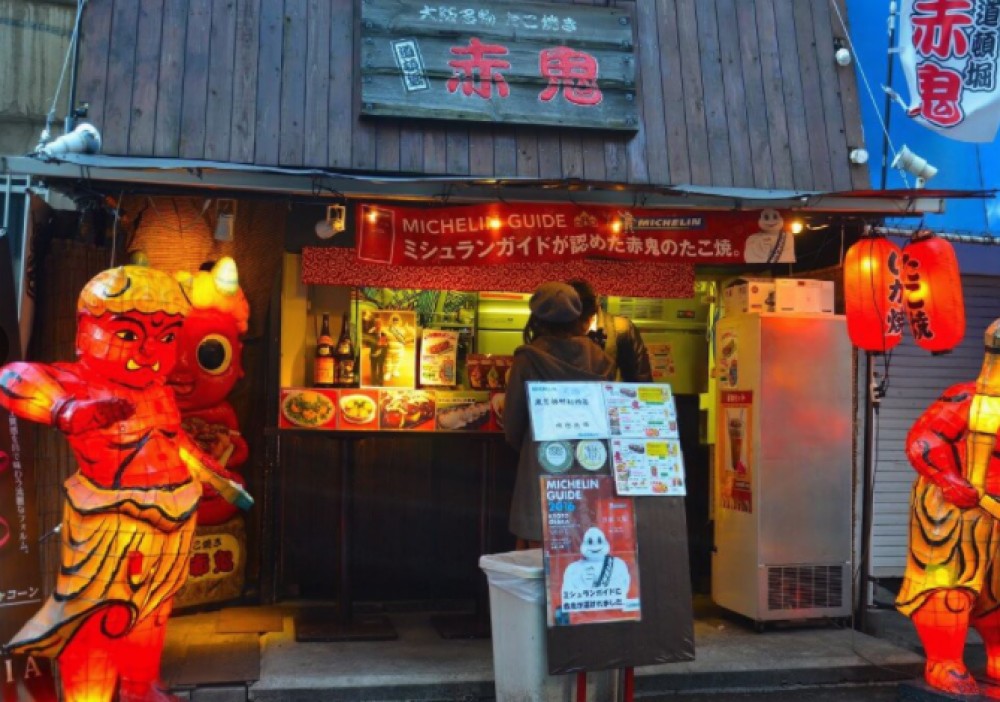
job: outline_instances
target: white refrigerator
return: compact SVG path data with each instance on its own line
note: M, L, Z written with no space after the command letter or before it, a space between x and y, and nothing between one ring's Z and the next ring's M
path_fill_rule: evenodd
M765 313L736 315L719 320L715 340L718 381L717 436L713 476L714 548L712 560L712 598L718 605L752 619L760 626L769 621L845 617L851 613L852 521L852 350L843 316Z

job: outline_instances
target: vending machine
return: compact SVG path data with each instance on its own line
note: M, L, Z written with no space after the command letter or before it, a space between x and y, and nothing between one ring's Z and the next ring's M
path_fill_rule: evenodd
M715 347L718 379L717 440L714 467L713 506L715 528L712 564L712 598L718 605L754 620L760 626L769 621L848 616L851 612L852 516L852 352L843 316L812 314L747 313L724 317L717 326Z

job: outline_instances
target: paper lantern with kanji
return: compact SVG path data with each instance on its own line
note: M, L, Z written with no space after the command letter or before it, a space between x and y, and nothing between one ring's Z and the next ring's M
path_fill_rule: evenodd
M896 245L884 237L866 237L854 244L847 252L844 263L844 284L845 308L848 331L852 344L870 353L884 353L892 349L901 341L905 320L900 272L902 253Z
M938 237L932 235L915 238L903 250L901 277L904 289L904 298L912 334L918 346L935 354L947 353L960 343L965 333L965 316L963 295L957 259L952 244Z

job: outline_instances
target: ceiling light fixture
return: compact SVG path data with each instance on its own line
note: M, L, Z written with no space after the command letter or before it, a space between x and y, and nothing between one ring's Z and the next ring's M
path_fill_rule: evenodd
M216 241L223 242L231 242L234 238L234 231L236 207L236 201L232 199L218 199L216 203L217 216L213 236Z
M327 206L325 219L319 221L315 226L315 232L317 237L321 239L328 239L343 231L346 227L346 205L338 204Z

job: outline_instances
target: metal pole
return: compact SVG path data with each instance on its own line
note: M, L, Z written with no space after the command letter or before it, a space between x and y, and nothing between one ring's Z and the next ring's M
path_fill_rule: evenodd
M64 124L64 133L68 134L75 128L75 118L77 86L77 77L79 57L79 48L80 44L79 37L83 14L87 0L78 0L77 7L77 12L73 34L73 55L72 64L70 70L70 84L68 94L67 112Z
M855 628L864 632L868 600L870 573L871 543L874 491L873 479L874 453L874 425L876 412L873 353L865 351L865 392L864 415L863 462L862 548L859 581L859 595L855 612Z
M883 115L884 113L884 126L882 148L882 161L881 166L880 189L884 190L886 188L889 163L889 153L890 143L889 132L891 121L892 95L887 92L885 97ZM888 22L888 40L886 86L892 87L894 71L894 63L896 28L897 2L893 1L890 5L890 12Z

